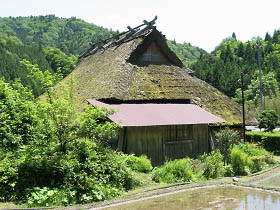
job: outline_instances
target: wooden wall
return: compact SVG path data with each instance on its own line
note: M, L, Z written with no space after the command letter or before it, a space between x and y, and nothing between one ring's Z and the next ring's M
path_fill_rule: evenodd
M121 131L119 137L118 146L119 150L129 154L134 154L138 156L142 154L146 154L152 161L152 165L158 165L163 164L165 160L170 159L182 158L187 156L194 157L209 151L208 134L208 125L171 125L169 126L158 126L136 127L124 127Z

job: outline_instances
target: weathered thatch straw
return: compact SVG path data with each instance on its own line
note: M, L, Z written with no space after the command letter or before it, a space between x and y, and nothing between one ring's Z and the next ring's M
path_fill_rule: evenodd
M128 36L129 32L121 35L121 36L101 44L99 48L95 45L83 54L77 67L62 83L67 82L71 76L75 79L76 85L76 93L80 107L84 107L86 103L85 99L97 99L108 103L111 100L129 101L146 100L161 100L165 101L169 99L180 100L187 100L224 119L230 124L240 124L242 121L241 107L215 88L203 81L193 76L191 70L185 67L181 61L167 45L165 37L153 26L146 27L146 29L135 35L136 31ZM251 124L255 122L254 118L247 116L247 124Z

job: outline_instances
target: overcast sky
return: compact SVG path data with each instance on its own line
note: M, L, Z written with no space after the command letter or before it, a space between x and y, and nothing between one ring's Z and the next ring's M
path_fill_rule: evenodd
M70 17L74 16L91 23L115 30L124 31L128 25L133 27L141 24L144 19L152 20L156 14L158 17L156 24L158 30L163 32L170 41L174 39L178 42L189 42L194 45L202 48L209 52L213 50L223 39L232 35L232 31L236 33L237 39L244 41L250 40L255 36L259 36L264 37L266 32L272 34L274 30L280 28L280 0L190 0L140 0L136 1L132 0L0 0L0 17L17 16L22 16L54 14L59 17Z

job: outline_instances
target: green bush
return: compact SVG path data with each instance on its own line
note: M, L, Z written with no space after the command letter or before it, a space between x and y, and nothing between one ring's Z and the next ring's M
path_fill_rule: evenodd
M258 146L254 144L246 143L241 143L235 146L235 148L237 148L243 151L249 155L250 156L271 156L272 154L264 149L264 148Z
M29 207L33 205L39 206L50 205L51 202L59 202L55 205L60 205L89 202L109 199L120 194L121 191L131 189L139 184L139 181L135 179L131 170L126 165L124 158L113 151L87 139L78 139L68 145L69 150L66 154L61 152L53 152L51 156L46 152L44 153L27 149L18 156L13 157L12 154L0 159L0 198L2 201L11 200L23 200L27 197ZM56 199L53 197L53 191L61 197Z
M233 148L230 155L230 159L234 175L246 175L247 173L246 169L249 165L249 159L247 154L241 150L237 148Z
M203 177L204 175L207 179L220 177L224 175L225 173L225 171L223 163L223 156L218 149L215 151L210 152L212 153L202 155L201 158L205 165L203 172Z
M135 171L144 173L148 173L152 171L153 167L152 168L151 162L147 157L146 155L142 155L138 157L132 154L133 155L127 155L123 154L124 158L125 156L125 161L128 167Z
M183 182L192 181L194 177L193 178L193 173L190 166L190 162L189 158L185 158L183 159L178 159L171 161L166 162L163 166L154 169L152 175L152 179L157 182L174 183L179 182Z
M27 197L27 206L30 207L50 206L62 206L68 204L69 197L70 197L72 193L72 196L76 195L75 194L75 192L69 193L65 191L57 189L51 189L47 187L39 188L40 187L36 187L34 188L28 192Z
M235 146L235 149L241 150L242 151L248 155L248 161L250 172L254 173L262 170L266 165L267 164L272 164L274 163L273 156L270 152L267 151L263 148L259 146L253 144L247 143L240 143L240 144Z
M76 141L71 145L72 149L64 159L61 159L61 166L65 172L64 179L64 186L66 185L70 189L77 192L77 199L82 198L84 195L91 196L93 200L103 200L111 197L110 192L114 195L117 194L115 189L120 190L128 190L138 185L139 183L133 176L132 171L126 166L125 159L110 149L106 148L99 144L86 139L81 139ZM99 190L102 195L98 195L98 190ZM97 192L96 196L91 192ZM83 202L82 200L77 202Z
M228 177L232 177L234 175L233 168L231 164L226 165L224 167L225 171L224 176Z
M266 133L268 132L257 132L253 131L255 132L246 132L246 137L247 141L254 142L260 142L265 149L269 151L280 151L280 132Z
M106 147L104 143L116 136L118 126L107 120L107 116L113 112L106 110L101 110L89 108L82 114L75 108L75 95L72 90L74 84L72 80L67 92L67 86L56 93L52 87L58 81L59 75L53 75L47 71L41 72L38 67L25 60L22 64L26 65L32 79L36 85L46 92L47 101L35 100L28 88L24 87L18 82L11 85L5 82L0 77L0 201L16 201L21 202L28 201L29 206L63 205L104 200L117 196L120 192L131 189L140 183L135 177L133 172L127 165L124 158L112 150ZM142 170L150 170L147 159L143 157L139 160Z
M220 151L223 155L224 159L224 162L227 163L229 162L229 158L230 152L233 146L233 145L237 143L239 138L238 132L230 129L227 126L226 128L216 133L216 137L217 143L219 145L217 145Z
M259 127L260 129L262 128L266 129L264 130L270 132L273 131L275 129L278 123L278 117L275 111L276 110L264 110L261 114L258 119L259 123Z
M265 159L266 161L265 156L253 156L249 158L250 163L249 168L251 173L253 173L261 171L264 167L266 165L265 161Z

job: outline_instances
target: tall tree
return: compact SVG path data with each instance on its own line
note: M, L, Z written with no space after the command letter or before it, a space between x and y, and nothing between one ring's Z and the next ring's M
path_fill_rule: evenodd
M232 39L233 37L236 41L236 38L237 40L235 32L232 33Z

